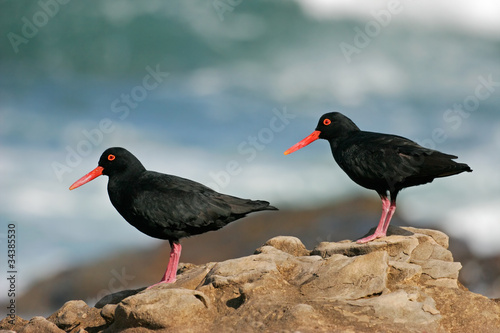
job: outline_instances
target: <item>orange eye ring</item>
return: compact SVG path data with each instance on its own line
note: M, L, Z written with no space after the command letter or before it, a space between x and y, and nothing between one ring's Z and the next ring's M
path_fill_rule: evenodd
M324 119L323 124L327 126L331 124L332 123L330 119L326 118L328 119Z
M107 159L110 161L111 161L115 160L116 156L112 154L108 155Z

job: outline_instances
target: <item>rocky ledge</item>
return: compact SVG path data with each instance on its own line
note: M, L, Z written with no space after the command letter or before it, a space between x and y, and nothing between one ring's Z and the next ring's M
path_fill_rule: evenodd
M276 237L268 241L251 256L198 266L186 264L181 267L177 282L148 289L126 290L106 296L92 308L82 301L70 301L48 318L35 317L28 321L17 317L14 326L6 318L0 324L0 329L26 333L35 332L70 332L74 333L123 332L356 332L500 332L500 305L495 301L469 291L457 281L461 264L454 261L448 246L448 236L439 231L411 228L390 227L388 237L365 244L357 244L351 241L321 243L311 251L307 250L300 240L294 237Z

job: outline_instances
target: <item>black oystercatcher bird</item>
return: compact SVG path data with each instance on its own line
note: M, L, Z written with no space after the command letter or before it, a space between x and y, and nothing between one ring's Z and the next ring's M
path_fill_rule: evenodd
M341 113L333 112L322 115L314 132L287 150L284 154L287 155L304 147L318 139L326 139L330 144L334 158L343 171L355 182L361 186L376 191L382 199L383 212L376 231L371 235L356 241L360 243L365 243L385 236L392 217L396 208L396 197L402 189L432 182L435 178L451 176L465 171L470 172L472 171L467 164L453 162L458 157L423 147L408 139L400 136L362 131L358 127L355 123Z
M278 210L265 201L255 201L222 194L191 180L147 170L136 157L124 148L115 147L107 149L102 155L96 168L70 186L70 191L92 180L101 175L109 175L108 188L108 194L113 205L116 209L129 223L140 231L152 237L169 241L171 247L170 258L164 276L158 284L175 282L178 263L180 258L181 250L180 238L217 230L236 220L244 217L249 213L266 210Z

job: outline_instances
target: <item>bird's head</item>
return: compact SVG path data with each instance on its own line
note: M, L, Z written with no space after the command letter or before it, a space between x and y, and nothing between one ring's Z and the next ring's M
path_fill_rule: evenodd
M113 147L104 151L99 160L98 166L93 170L72 184L69 189L72 190L102 175L112 176L127 173L131 171L141 171L145 169L138 159L126 149L119 147Z
M287 155L300 149L319 139L333 140L345 136L354 131L359 131L359 129L349 118L338 112L333 112L322 115L314 132L287 150L284 154Z

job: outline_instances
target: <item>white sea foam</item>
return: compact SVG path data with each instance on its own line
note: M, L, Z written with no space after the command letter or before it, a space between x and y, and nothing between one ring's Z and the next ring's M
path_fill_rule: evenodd
M372 11L377 11L388 8L389 3L398 8L398 14L395 19L399 21L407 21L432 27L441 26L466 30L466 31L497 38L500 31L500 20L498 20L498 13L500 13L500 3L495 0L480 0L472 2L465 0L445 0L437 2L428 0L420 1L405 0L395 1L378 0L365 2L360 7L359 3L347 0L336 1L324 0L297 0L306 13L317 19L345 18L348 17L366 20L373 19Z

